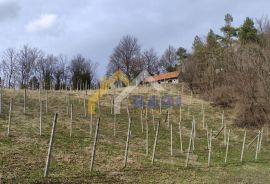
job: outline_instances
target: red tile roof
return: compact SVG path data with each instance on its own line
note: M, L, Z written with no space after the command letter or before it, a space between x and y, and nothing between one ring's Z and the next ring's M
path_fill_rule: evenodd
M179 74L179 71L174 71L176 72L162 73L163 74L147 77L145 80L145 82L151 82L165 80L167 79L178 78Z

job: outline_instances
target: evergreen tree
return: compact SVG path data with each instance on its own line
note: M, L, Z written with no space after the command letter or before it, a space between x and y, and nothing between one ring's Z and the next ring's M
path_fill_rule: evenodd
M253 20L248 17L247 17L244 23L240 28L239 33L239 39L241 44L244 44L253 42L257 42L258 40L257 30L254 26L254 24Z
M203 49L204 45L204 44L200 37L196 35L194 39L192 47L194 54L201 51Z
M232 15L228 14L226 14L224 19L225 23L225 25L221 28L221 32L223 32L224 36L222 39L222 40L225 44L227 46L231 46L234 40L233 41L233 37L236 37L237 35L237 33L238 29L233 27L231 24L232 24L233 20L233 19Z
M181 47L179 47L176 52L178 63L179 61L179 65L181 65L183 62L188 56L187 50L185 48Z
M214 48L218 45L217 38L216 34L214 33L212 29L211 28L207 36L207 47L210 48Z

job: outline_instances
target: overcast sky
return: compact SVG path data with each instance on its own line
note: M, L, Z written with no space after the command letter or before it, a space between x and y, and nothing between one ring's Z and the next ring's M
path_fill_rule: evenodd
M244 19L248 16L254 19L270 14L270 0L158 0L0 0L0 52L9 47L19 48L25 44L41 49L47 53L52 53L57 55L61 53L66 55L70 58L79 53L83 54L99 64L98 68L98 72L100 76L105 73L106 68L110 55L122 36L130 34L138 38L143 49L153 47L160 55L169 44L177 47L182 46L190 50L195 35L205 36L211 27L217 34L220 28L224 23L224 15L227 13L233 14L234 20L233 25L237 26L241 25Z

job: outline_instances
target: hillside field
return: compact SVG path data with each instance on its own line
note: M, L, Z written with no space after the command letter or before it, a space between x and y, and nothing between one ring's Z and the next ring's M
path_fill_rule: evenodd
M96 126L97 113L93 115L92 132L90 122L90 114L84 115L84 97L85 91L70 91L70 104L73 104L73 116L72 133L70 137L70 109L67 103L67 91L48 91L48 113L45 112L45 91L41 91L42 109L42 136L39 135L40 117L39 91L27 90L26 111L24 115L24 90L3 89L3 100L2 113L0 117L0 179L2 183L270 183L270 151L268 127L264 127L261 145L261 150L258 154L258 158L255 162L257 138L248 148L248 145L258 133L259 129L247 129L245 149L242 164L240 159L244 130L233 125L234 113L231 109L225 109L211 106L210 102L204 101L194 94L190 101L190 91L186 88L181 96L181 85L168 85L163 87L167 90L160 94L150 87L138 87L129 95L129 108L131 119L131 133L129 143L127 166L123 169L128 126L128 118L126 110L128 99L124 100L121 107L121 114L116 116L115 133L114 137L114 116L111 112L111 103L113 95L119 94L123 89L109 90L107 94L101 97L100 104L100 125L96 148L96 156L94 164L94 170L90 173L90 165L93 141ZM147 109L147 118L145 108L143 112L143 133L141 125L141 110L132 106L132 95L144 95L145 100L151 95L171 95L175 97L180 95L183 103L181 117L183 153L180 148L179 121L180 111L179 107L170 108L169 122L172 126L172 156L171 152L171 130L166 121L167 109L163 107L161 116L158 109ZM58 113L56 129L48 178L43 177L54 113ZM207 132L202 123L202 103L205 110L205 123L213 132L211 158L211 164L208 168L208 153ZM194 151L191 152L188 167L185 167L193 116L196 122L196 136L194 142ZM216 137L222 126L222 113L224 109L224 121L227 132L230 128L230 136L227 163L224 162L226 147L224 143L224 130ZM151 162L156 130L158 121L160 121L159 133L157 142L154 166ZM9 100L11 96L13 100L9 138L7 132L9 114ZM149 140L148 145L148 156L146 152L146 119L148 119ZM89 96L96 91L88 91ZM154 112L154 124L152 114Z

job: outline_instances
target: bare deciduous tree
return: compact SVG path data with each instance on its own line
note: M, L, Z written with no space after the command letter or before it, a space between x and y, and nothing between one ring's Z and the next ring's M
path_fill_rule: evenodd
M262 16L262 17L258 19L256 18L257 29L260 33L264 33L268 32L269 34L270 30L270 22L268 18L268 16Z
M28 87L28 85L31 75L34 74L34 68L36 60L39 58L40 54L40 50L39 50L36 48L32 48L26 45L24 45L22 49L19 51L18 60L18 64L20 75L20 87Z
M53 74L55 67L58 61L57 57L51 54L52 55L47 55L46 57L42 56L37 59L36 64L36 70L39 76L40 84L42 81L45 85L45 89L49 89L52 84Z
M144 69L146 69L151 75L159 73L158 72L158 58L157 54L152 47L151 49L147 50L145 50L142 54L142 58L144 65Z
M83 88L86 82L87 86L92 86L95 79L97 63L95 63L90 60L79 54L73 58L70 65L70 69L72 77L73 89L76 89L76 87L81 86L83 86Z
M17 70L17 62L18 56L16 50L13 48L9 48L5 50L2 57L2 66L1 68L4 75L6 76L8 88L15 87Z
M164 71L168 71L175 70L174 68L177 63L177 56L176 52L177 52L175 48L173 46L169 45L169 46L165 51L163 55L161 56L159 64L161 70Z
M134 36L127 35L122 38L117 46L118 47L115 47L110 59L108 67L108 73L112 73L117 70L120 69L126 74L129 79L133 79L143 68L142 61L140 58L140 46L139 46L137 38L133 37Z

